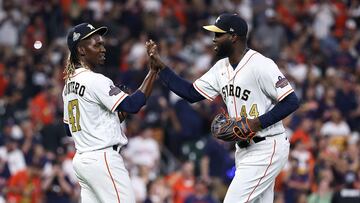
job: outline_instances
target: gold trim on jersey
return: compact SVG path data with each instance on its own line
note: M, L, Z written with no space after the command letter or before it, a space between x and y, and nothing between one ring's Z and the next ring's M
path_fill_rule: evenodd
M282 95L278 98L278 102L279 102L288 95L294 91L295 90L291 89L289 90Z
M124 92L120 92L124 94L120 97L119 98L115 103L111 109L111 112L115 112L114 111L121 102L124 98L125 100L126 95L127 96L129 95Z

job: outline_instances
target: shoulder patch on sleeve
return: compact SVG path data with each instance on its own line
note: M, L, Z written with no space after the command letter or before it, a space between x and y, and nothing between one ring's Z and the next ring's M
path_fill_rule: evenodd
M111 85L110 86L109 96L111 96L119 94L121 91L121 89L115 86Z
M288 80L284 77L280 76L278 76L278 80L275 85L276 88L283 88L289 84Z

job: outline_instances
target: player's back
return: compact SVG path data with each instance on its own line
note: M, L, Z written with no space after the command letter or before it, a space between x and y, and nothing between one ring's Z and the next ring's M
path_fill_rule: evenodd
M104 76L84 68L78 68L72 76L66 81L63 92L64 110L64 122L69 124L70 130L75 142L76 149L81 152L87 151L91 151L108 147L117 144L127 142L127 138L123 135L118 117L116 113L114 113L113 109L109 109L108 105L104 102L109 97L109 93L104 91L104 85L108 88L112 85L112 81Z

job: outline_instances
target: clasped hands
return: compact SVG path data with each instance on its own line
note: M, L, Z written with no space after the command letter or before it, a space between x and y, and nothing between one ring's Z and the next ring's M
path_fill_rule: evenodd
M152 40L150 39L145 43L145 47L147 51L147 53L149 57L149 61L150 71L153 71L158 72L167 66L161 61L158 51L156 43Z

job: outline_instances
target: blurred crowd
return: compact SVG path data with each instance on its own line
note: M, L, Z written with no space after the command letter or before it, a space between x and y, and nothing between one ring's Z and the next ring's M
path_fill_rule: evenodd
M248 46L273 59L291 82L301 102L301 108L283 121L292 145L288 163L277 179L275 189L275 203L333 203L360 202L360 31L360 0L96 0L0 0L0 202L19 203L79 203L79 188L71 163L75 150L72 138L65 135L62 118L63 107L61 93L63 86L63 69L67 58L66 35L69 27L82 22L89 22L96 26L104 25L110 27L106 37L106 65L96 70L111 78L117 85L125 85L132 91L136 90L147 73L147 58L144 43L150 38L158 42L161 56L169 66L188 80L193 81L207 71L216 60L212 48L212 35L202 29L202 25L212 23L221 12L236 12L246 20L250 27ZM220 97L211 103L206 101L191 105L174 94L157 81L152 95L140 113L128 116L124 124L130 143L120 151L124 157L131 176L138 203L213 203L222 202L228 186L234 174L234 143L226 143L213 139L209 131L212 118L224 107Z

